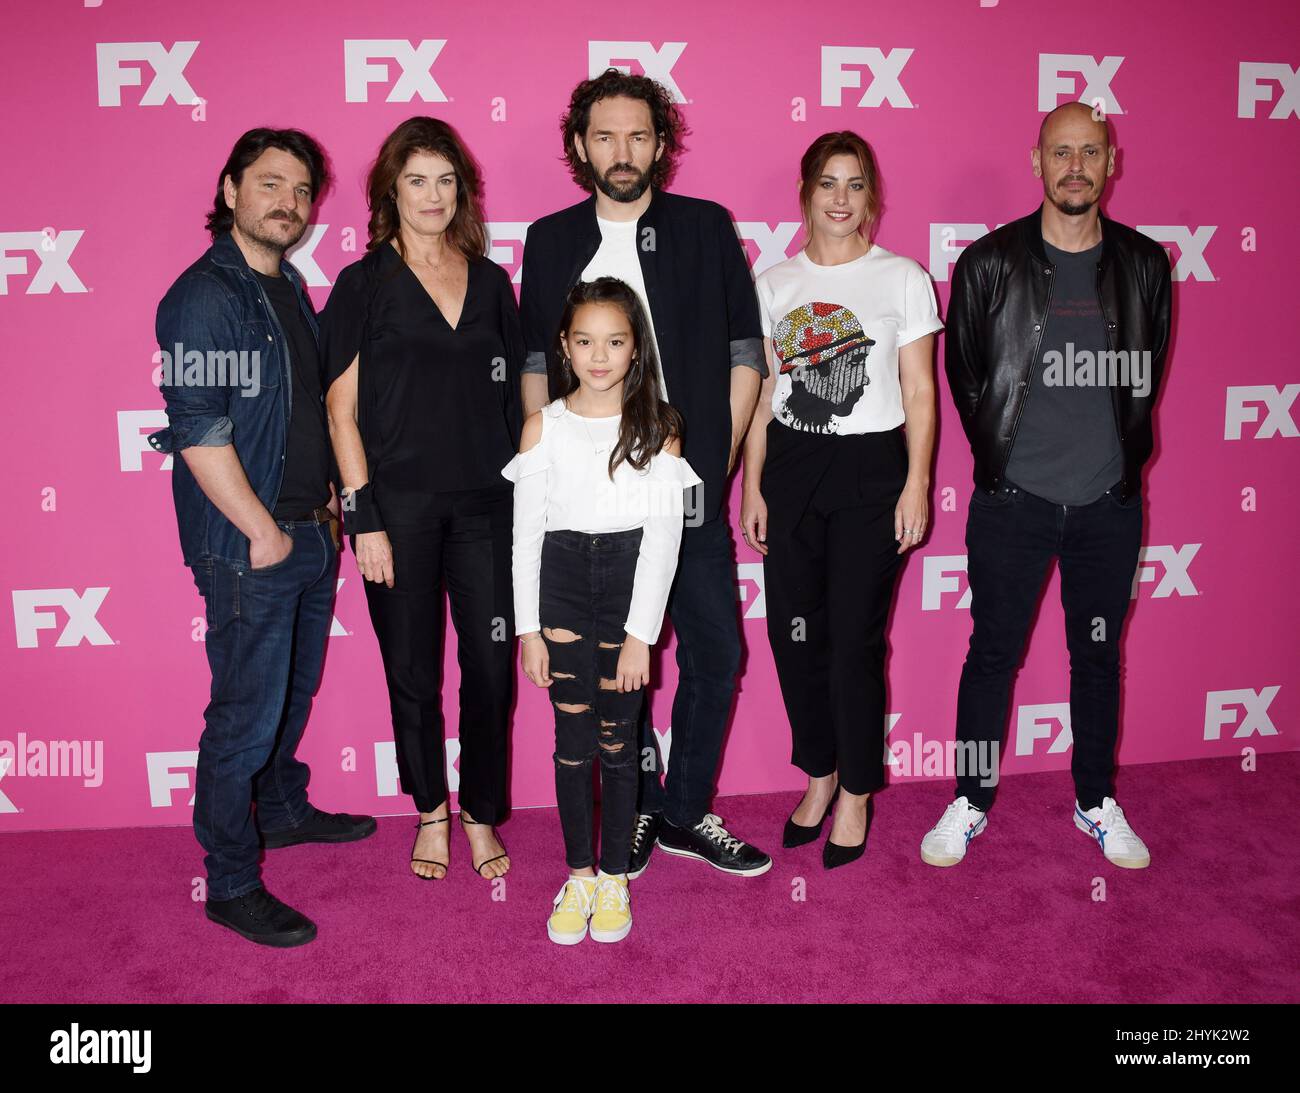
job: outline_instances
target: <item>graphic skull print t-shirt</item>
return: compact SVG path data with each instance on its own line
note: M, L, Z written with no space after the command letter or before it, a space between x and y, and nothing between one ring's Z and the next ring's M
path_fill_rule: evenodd
M897 350L913 340L942 329L933 285L921 265L874 244L865 256L843 264L825 267L812 262L803 251L763 272L756 281L764 334L771 339L777 371L772 408L776 420L793 429L815 433L851 434L890 430L904 423Z

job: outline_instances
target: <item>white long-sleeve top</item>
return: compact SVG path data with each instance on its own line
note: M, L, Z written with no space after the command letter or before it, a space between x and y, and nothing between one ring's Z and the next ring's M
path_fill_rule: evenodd
M516 634L539 631L539 602L542 543L546 531L571 530L592 534L643 528L625 631L652 646L657 641L677 564L683 526L685 489L703 483L684 458L665 452L656 453L645 470L637 472L624 460L609 479L608 460L617 440L621 417L587 418L574 414L560 398L542 408L542 438L536 446L515 456L500 473L514 483L513 576Z

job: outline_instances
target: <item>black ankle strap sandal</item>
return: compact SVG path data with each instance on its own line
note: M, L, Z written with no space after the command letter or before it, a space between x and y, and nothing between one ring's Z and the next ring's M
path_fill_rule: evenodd
M444 880L448 870L448 863L429 859L421 859L412 857L410 862L436 865L442 867L444 871L441 877L431 875L427 876L417 873L412 874L424 880ZM428 826L448 822L448 818L443 818L417 822L417 843L418 841L418 829Z

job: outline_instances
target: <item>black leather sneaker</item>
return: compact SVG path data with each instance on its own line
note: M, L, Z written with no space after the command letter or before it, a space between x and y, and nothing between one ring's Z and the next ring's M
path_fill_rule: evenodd
M724 872L740 876L758 876L768 871L773 863L771 857L753 846L731 836L717 815L707 814L700 823L690 828L677 827L664 818L657 839L658 846L667 853L701 860Z
M210 920L225 926L251 941L268 946L287 948L305 944L315 939L317 932L316 924L299 912L277 899L263 887L229 900L206 900L205 913Z
M311 817L303 824L295 828L275 831L262 832L262 845L267 849L281 848L308 842L329 843L339 843L360 840L374 833L377 828L375 817L326 812L313 808Z
M661 813L637 814L631 845L631 851L627 876L629 880L636 880L646 869L663 822Z

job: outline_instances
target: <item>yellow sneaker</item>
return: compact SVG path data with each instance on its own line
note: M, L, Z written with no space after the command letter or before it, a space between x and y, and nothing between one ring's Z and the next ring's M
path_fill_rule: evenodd
M573 945L581 942L588 932L588 921L592 913L593 900L598 878L571 875L555 898L553 911L549 918L547 927L548 935L553 942L563 945Z
M631 929L632 921L627 878L625 874L613 875L600 872L596 879L594 902L595 907L590 920L590 934L593 940L600 942L616 942L622 940Z

